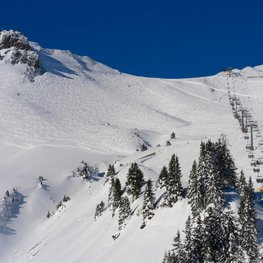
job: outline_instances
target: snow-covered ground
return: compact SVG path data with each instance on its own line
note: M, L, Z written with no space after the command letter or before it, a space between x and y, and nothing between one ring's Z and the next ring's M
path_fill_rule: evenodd
M229 78L225 72L211 77L179 80L136 77L119 72L85 57L74 55L67 51L42 49L37 43L30 43L39 54L43 74L35 77L35 81L31 82L22 74L25 70L25 65L11 65L0 60L0 194L1 201L0 212L1 219L0 234L0 262L50 262L55 263L88 262L92 263L113 262L161 262L165 250L169 249L173 238L178 230L182 230L190 211L186 200L180 201L171 209L158 209L153 219L141 230L142 216L136 215L142 204L142 197L131 205L134 214L119 238L114 241L112 237L118 230L117 220L108 210L96 222L94 218L95 206L102 200L107 201L108 188L103 177L99 177L98 181L86 182L77 177L72 177L72 172L83 159L99 169L100 173L105 173L109 163L116 163L115 167L123 187L130 164L135 161L140 165L146 179L150 178L155 181L163 165L167 165L173 152L178 155L183 175L183 184L187 185L189 173L194 159L198 158L200 141L208 139L217 140L221 134L226 134L230 148L239 170L243 169L247 177L252 176L255 188L262 187L256 182L257 174L253 172L248 155L247 144L238 122L234 117L229 101L228 86L231 95L239 98L243 106L248 109L263 132L263 67L246 68ZM7 189L11 192L14 187L23 197L11 217L4 220L4 196ZM50 219L46 218L47 211L56 211L56 206L65 194L72 198L61 211L57 211ZM260 144L260 137L256 137L257 158L263 157ZM165 146L173 130L176 134L176 140L171 140L172 146ZM144 152L136 151L143 144L148 145L148 150ZM42 187L39 182L38 176L46 178ZM258 213L263 214L259 206Z

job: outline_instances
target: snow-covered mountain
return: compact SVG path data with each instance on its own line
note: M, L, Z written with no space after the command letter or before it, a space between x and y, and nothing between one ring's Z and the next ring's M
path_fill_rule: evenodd
M238 109L245 108L249 111L252 120L257 122L257 129L254 133L254 160L263 158L263 143L260 132L263 128L263 66L231 71L231 78L226 71L210 77L187 79L158 79L133 76L119 72L89 58L76 55L68 51L44 49L36 43L30 42L19 32L3 30L0 34L0 179L1 204L0 209L1 222L0 229L0 262L35 262L40 263L49 261L53 263L66 262L88 262L92 263L113 262L161 262L165 251L170 248L177 230L182 230L190 213L190 207L185 199L178 201L172 209L161 208L156 210L153 218L141 229L142 221L141 210L143 195L131 204L133 214L126 226L120 233L118 229L118 218L108 209L95 222L94 217L96 205L101 201L107 202L109 187L103 175L107 170L109 164L115 164L117 175L124 187L130 163L137 162L144 174L145 179L151 179L155 183L163 166L168 164L173 153L179 157L182 170L182 184L187 187L189 174L194 159L198 159L200 142L208 139L215 140L225 133L239 173L242 168L247 178L251 175L255 188L260 188L261 184L257 182L258 174L254 172L248 157L252 152L246 148L251 139L245 140L238 121L234 118L228 95L238 98ZM91 182L72 175L72 171L77 168L82 160L99 171ZM6 207L6 191L12 192L15 187L13 197L18 200L7 216ZM69 196L70 200L57 210L56 206L62 200L64 195ZM263 210L257 205L258 218L263 218ZM235 210L239 201L235 200L230 204ZM170 140L170 136L174 131L177 139ZM148 150L141 152L141 145L147 146ZM46 217L48 211L55 213L50 218ZM116 234L121 234L115 241L112 236ZM45 178L42 185L39 176ZM168 140L172 143L166 146Z

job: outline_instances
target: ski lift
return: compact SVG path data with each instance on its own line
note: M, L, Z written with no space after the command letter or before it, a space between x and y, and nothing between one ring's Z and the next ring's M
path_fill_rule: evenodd
M250 149L249 150L251 149L251 145L246 145L246 149Z
M263 177L260 175L259 175L256 180L257 183L263 183Z
M260 164L258 161L259 160L252 160L250 164L252 165L250 166L255 166L255 167Z

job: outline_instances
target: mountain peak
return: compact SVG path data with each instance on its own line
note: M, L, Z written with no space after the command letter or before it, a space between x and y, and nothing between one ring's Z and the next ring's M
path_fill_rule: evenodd
M5 63L14 65L17 64L26 64L26 69L25 73L31 81L35 75L39 74L40 70L40 65L39 56L31 46L28 40L21 32L12 30L4 30L0 32L0 60L3 60Z

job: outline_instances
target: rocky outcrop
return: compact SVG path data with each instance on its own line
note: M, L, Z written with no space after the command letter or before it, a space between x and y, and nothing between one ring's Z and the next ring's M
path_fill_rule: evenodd
M9 31L5 30L0 32L0 60L2 60L6 63L15 64L25 64L27 65L25 74L29 77L30 80L33 80L34 76L40 73L40 63L38 54L32 49L28 40L21 32L11 30Z

